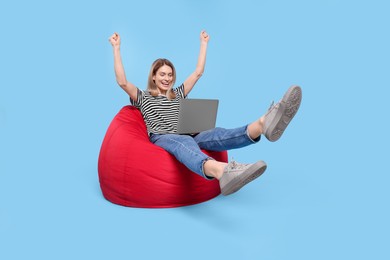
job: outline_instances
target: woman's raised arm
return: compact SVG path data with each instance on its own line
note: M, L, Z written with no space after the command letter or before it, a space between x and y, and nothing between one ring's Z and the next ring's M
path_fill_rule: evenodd
M129 95L132 100L137 100L137 87L133 84L127 81L120 53L120 45L121 41L120 36L118 33L114 33L109 39L109 40L113 47L114 57L114 66L116 78L116 80L119 86Z
M202 31L200 34L200 49L199 53L198 62L195 71L186 79L184 83L184 87L185 95L187 95L192 89L196 83L202 75L204 71L206 60L207 48L208 42L210 38L206 31Z

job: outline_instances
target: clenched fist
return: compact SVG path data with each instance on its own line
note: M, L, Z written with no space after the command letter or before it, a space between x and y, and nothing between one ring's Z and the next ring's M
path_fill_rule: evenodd
M110 38L109 36L109 41L112 45L114 47L119 47L120 45L120 35L118 33L114 33Z

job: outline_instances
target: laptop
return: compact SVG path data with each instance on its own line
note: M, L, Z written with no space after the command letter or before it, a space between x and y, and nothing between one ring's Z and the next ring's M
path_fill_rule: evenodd
M215 128L218 106L219 101L214 99L180 99L180 107L177 134L196 134L203 131Z

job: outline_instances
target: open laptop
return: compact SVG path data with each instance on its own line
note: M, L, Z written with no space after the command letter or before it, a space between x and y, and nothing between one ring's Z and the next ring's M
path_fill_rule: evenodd
M203 131L215 128L218 106L219 101L212 99L180 99L180 107L177 134L196 134Z

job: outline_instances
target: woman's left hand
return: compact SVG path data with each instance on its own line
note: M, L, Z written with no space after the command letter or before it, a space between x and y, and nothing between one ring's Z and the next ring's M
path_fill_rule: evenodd
M207 33L207 32L203 30L202 32L201 30L200 37L201 42L203 42L208 43L208 42L210 38L210 37Z

